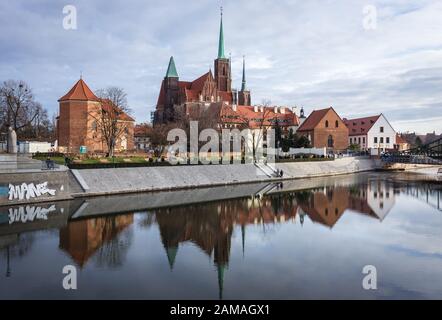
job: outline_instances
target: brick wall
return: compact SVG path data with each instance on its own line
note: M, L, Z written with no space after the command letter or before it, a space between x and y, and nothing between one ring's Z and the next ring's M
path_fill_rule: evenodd
M333 140L333 151L341 151L346 150L349 144L348 141L348 129L344 123L338 115L331 109L330 109L320 122L316 126L314 130L298 132L298 133L308 137L310 137L312 146L316 148L321 148L325 147L328 148L328 144L329 136L331 136Z
M102 138L101 132L99 126L94 125L95 120L93 115L95 114L100 106L97 102L89 101L64 101L60 103L60 114L58 124L58 138L60 151L78 153L80 146L86 146L89 152L107 152L107 146L105 142ZM122 122L121 125L127 126L129 132L125 134L127 142L127 150L134 150L134 122ZM120 138L115 149L120 149L122 146Z

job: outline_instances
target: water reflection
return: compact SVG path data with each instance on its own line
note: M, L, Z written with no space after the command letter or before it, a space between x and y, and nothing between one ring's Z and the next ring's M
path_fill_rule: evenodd
M81 268L87 268L89 261L94 261L94 268L124 269L134 240L135 234L157 228L170 271L174 272L175 263L183 244L190 243L197 247L213 261L218 281L218 298L223 299L225 273L229 268L233 237L236 226L240 229L242 257L246 256L247 230L249 226L254 234L257 226L262 226L261 232L266 232L276 226L291 223L303 225L307 223L334 229L345 215L358 215L362 219L370 219L384 221L393 208L399 196L404 195L415 199L428 206L440 211L441 186L428 183L421 183L395 178L375 176L365 176L357 183L336 183L318 184L314 188L292 190L281 188L275 190L261 198L252 196L235 199L183 206L158 208L136 215L132 213L88 217L87 211L97 207L90 199L88 207L82 200L60 202L37 208L28 207L0 209L0 245L1 255L6 258L5 276L10 277L13 272L11 261L16 260L32 251L36 230L58 229L58 247L64 252ZM138 224L134 224L135 216L139 216Z
M118 236L120 233L133 223L133 214L127 214L127 215L93 218L87 220L73 221L69 222L66 226L60 229L59 236L59 247L70 255L77 265L83 267L89 259L91 257L96 254L98 265L102 266L117 267L122 265L128 249L131 243L131 233L126 233L124 238Z

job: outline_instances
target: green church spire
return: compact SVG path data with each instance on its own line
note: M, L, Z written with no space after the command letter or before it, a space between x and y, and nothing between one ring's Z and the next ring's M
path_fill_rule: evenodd
M175 64L173 57L174 56L171 56L168 67L166 75L166 78L178 78L178 74L176 69Z
M242 81L241 91L246 91L246 85L245 70L245 58L243 55L243 66Z
M218 263L217 267L218 277L218 285L219 293L218 291L219 297L219 299L222 300L223 298L223 294L224 272L226 267L227 266L223 264L219 265Z
M218 55L218 59L225 59L224 46L224 39L223 30L223 26L222 15L223 17L222 6L221 8L221 14L220 31L219 38Z
M174 265L178 249L178 247L176 246L172 247L167 247L166 250L168 260L171 271L172 270Z

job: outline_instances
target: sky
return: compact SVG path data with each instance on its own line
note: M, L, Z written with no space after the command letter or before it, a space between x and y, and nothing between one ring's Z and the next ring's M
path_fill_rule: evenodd
M0 2L0 81L11 79L27 81L37 98L52 114L58 111L58 99L66 93L81 76L93 91L113 85L124 88L128 95L128 102L138 123L148 121L157 101L161 82L165 74L170 56L174 57L180 80L191 81L213 68L213 60L217 57L220 11L222 5L226 54L232 54L233 87L241 88L242 56L246 57L247 86L252 91L252 103L257 104L268 99L275 105L303 107L308 115L312 110L333 106L342 117L358 117L384 113L396 130L423 133L431 132L442 133L442 1L418 0L414 1L394 0L373 1L347 0L280 0L276 1L266 0L167 0L120 1L112 0L18 0ZM73 5L76 10L76 29L65 29L62 24L68 13L62 13L65 5Z

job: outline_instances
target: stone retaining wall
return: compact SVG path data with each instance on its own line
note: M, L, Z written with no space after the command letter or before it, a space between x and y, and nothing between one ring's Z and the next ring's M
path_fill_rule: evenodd
M69 171L41 171L39 172L5 173L0 174L0 206L5 205L25 203L30 203L70 199L72 194L69 179ZM14 188L12 197L10 197L11 189L11 185Z
M239 164L237 165L223 165L160 167L123 168L103 169L88 169L75 171L75 175L85 192L73 196L86 196L136 192L169 190L226 185L257 182L268 182L282 179L267 176L264 171L258 168L253 164ZM375 169L375 163L371 159L343 158L332 161L308 162L279 163L271 166L284 172L283 179L290 179L345 174L366 171Z

